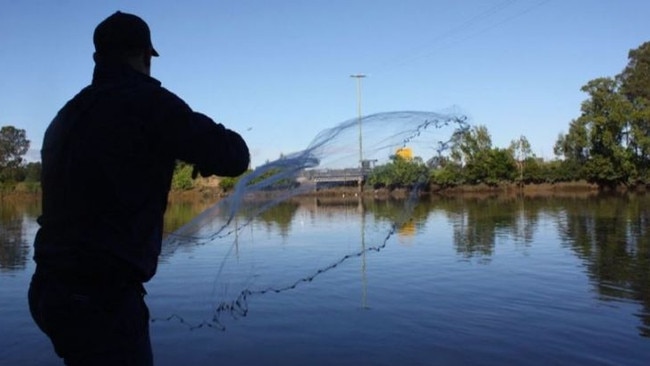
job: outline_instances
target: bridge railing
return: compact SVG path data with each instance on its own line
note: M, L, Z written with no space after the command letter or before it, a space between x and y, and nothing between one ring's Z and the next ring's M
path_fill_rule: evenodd
M337 169L315 170L304 171L303 178L304 179L317 182L349 182L363 180L368 176L368 169L354 168L347 168L345 169Z

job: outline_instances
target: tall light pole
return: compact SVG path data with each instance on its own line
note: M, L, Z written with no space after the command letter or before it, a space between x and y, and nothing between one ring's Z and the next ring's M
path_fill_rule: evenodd
M361 215L361 241L362 249L361 247L362 259L361 275L362 289L362 308L367 310L367 289L366 266L366 260L365 255L366 251L365 240L365 212L363 204L363 181L364 177L363 156L362 133L362 123L361 100L361 80L367 76L363 74L354 74L349 76L356 79L357 89L357 108L358 116L359 138L359 157L360 171L361 175L358 182L359 196L359 207Z
M363 150L362 139L362 124L361 101L361 79L367 76L363 74L353 74L349 76L356 79L357 89L357 109L358 115L359 137L359 158L361 177L358 183L359 185L359 191L362 192L363 190L363 153L362 148Z

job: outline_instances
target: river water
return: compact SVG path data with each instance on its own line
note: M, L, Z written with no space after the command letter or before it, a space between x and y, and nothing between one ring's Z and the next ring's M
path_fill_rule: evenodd
M165 250L157 275L147 286L155 361L157 365L635 365L650 365L650 196L493 197L426 198L419 201L408 221L403 221L403 202L312 198L280 204L249 223L237 223L234 233L209 243L189 243ZM33 324L26 305L26 291L33 268L31 246L37 227L38 203L1 203L0 220L0 365L61 365L47 339ZM169 232L205 207L197 204L173 204L168 211L167 222ZM245 294L234 311L214 312L219 305L233 305L240 294ZM391 236L392 223L401 222Z

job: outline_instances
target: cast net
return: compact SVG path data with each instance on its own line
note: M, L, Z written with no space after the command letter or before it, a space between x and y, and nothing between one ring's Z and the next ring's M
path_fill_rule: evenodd
M208 312L203 319L190 321L181 312L170 315L166 319L176 319L192 327L209 327L224 329L224 318L239 318L247 315L253 299L266 294L286 292L309 283L315 283L318 278L350 261L354 261L363 255L380 251L389 243L395 232L409 220L421 189L428 182L431 171L427 165L445 155L455 137L469 128L465 116L455 112L443 113L411 111L381 113L351 119L319 133L304 150L288 154L261 166L239 178L231 194L224 198L166 237L163 243L163 257L170 257L181 248L188 246L210 246L215 259L209 264L212 284L211 295L206 299ZM339 196L355 196L363 206L362 196L371 200L376 188L393 189L396 181L407 192L401 201L399 212L388 219L362 227L358 218L343 220L340 225L359 226L364 245L340 245L342 241L358 242L360 238L338 239L338 247L329 245L326 251L314 246L308 249L299 265L282 259L282 255L265 254L264 242L269 239L265 227L270 216L279 224L278 234L285 240L292 233L282 229L282 218L286 211L294 209L292 200L314 193L347 187ZM311 237L322 238L326 243L328 234L312 232ZM355 190L361 180L366 194Z

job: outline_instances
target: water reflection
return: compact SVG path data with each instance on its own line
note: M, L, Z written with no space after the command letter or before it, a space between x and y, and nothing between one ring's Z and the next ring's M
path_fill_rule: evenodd
M489 263L490 259L494 253L494 249L497 238L502 237L507 237L516 242L528 246L533 240L533 234L536 230L540 211L543 207L533 199L525 199L508 196L506 197L490 197L482 198L478 197L464 198L442 198L438 200L432 201L431 205L445 212L447 217L453 228L453 240L456 251L466 259L478 258L480 263Z
M38 201L34 200L22 200L16 201L4 200L0 200L0 271L8 271L21 270L25 268L29 257L32 238L26 235L27 226L35 221L40 211L40 205Z
M564 243L572 249L584 262L590 276L603 300L627 299L637 301L643 304L644 310L639 316L644 324L638 328L642 335L650 338L650 213L648 197L624 197L606 196L595 199L577 202L565 206L565 211L557 220L558 230Z
M326 215L365 223L359 233L359 246L363 249L366 234L372 234L373 221L400 223L396 228L396 236L410 240L442 217L451 229L453 247L459 258L489 265L499 243L514 243L526 249L541 239L534 237L544 235L542 241L561 242L557 250L564 248L580 258L596 294L604 301L621 301L641 304L639 334L650 338L650 195L629 196L602 196L585 198L557 197L523 198L519 197L461 198L434 197L421 200L410 218L405 219L402 201L319 198L303 198L281 203L255 218L259 226L279 231L283 237L291 235L297 220L320 220ZM2 201L0 208L0 272L23 270L29 260L33 235L27 228L34 225L40 210L39 202L22 202ZM170 206L165 219L166 231L171 232L209 206L207 202L175 202ZM188 242L183 244L190 251L194 243ZM297 212L305 213L297 218ZM360 275L365 276L365 267Z
M291 201L285 201L271 207L267 210L261 213L258 217L259 220L264 223L268 231L272 231L273 227L277 228L281 236L286 237L290 232L292 222L297 211L300 206L299 202Z

